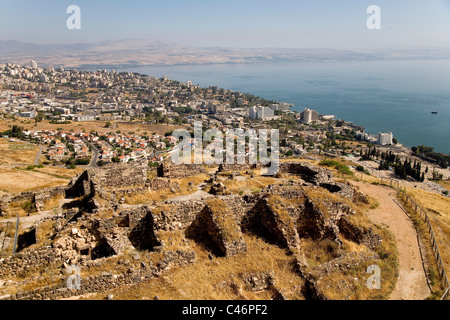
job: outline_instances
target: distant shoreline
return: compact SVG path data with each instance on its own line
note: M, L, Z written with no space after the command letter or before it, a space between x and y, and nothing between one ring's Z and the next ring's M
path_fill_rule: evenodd
M125 65L111 65L107 68L103 66L99 65L93 65L89 67L86 66L81 68L69 68L74 69L81 71L88 71L92 72L94 69L112 69L112 70L124 68L124 69L143 68L157 68L184 66L197 66L192 64L168 65L160 65L156 66L152 65ZM210 63L208 64L199 64L198 66L211 66L218 65L222 66L227 65L238 65L241 63ZM407 145L400 141L397 143L406 149L411 153L413 147L421 145L422 144ZM379 60L369 60L372 61L386 61L409 60L417 60L415 59L381 59ZM325 62L351 62L349 61L313 61L321 63ZM254 65L259 64L266 64L263 62L255 63L244 63L245 65L252 64ZM146 76L156 76L151 74L135 72ZM348 120L342 119L337 119L345 122L349 122ZM182 82L182 81L175 79L170 79L170 80ZM429 60L443 60L441 59L426 59ZM302 61L307 63L314 62L312 61ZM299 113L302 111L292 110L297 113ZM426 146L436 148L432 145L426 145ZM288 63L301 63L299 62L285 62ZM285 63L283 62L272 62L275 63ZM364 127L356 123L354 124L359 126ZM368 134L377 134L372 132L371 132ZM357 62L366 62L364 61L354 61ZM438 153L446 154L447 153L439 152ZM395 132L391 130L394 134L395 137ZM212 86L216 84L210 84ZM248 93L247 91L242 93ZM300 106L297 108L301 108Z
M450 60L450 57L446 58L417 58L395 58L361 59L324 60L281 60L259 61L235 62L222 62L224 63L217 62L205 63L201 62L197 63L182 63L166 64L164 63L150 64L85 64L75 67L71 66L59 65L50 66L54 68L61 67L69 69L73 69L81 71L91 71L95 69L102 69L111 70L123 68L154 68L175 67L204 66L249 65L279 64L302 63L328 63L351 62L363 62L402 61L433 61ZM46 65L45 67L51 67Z

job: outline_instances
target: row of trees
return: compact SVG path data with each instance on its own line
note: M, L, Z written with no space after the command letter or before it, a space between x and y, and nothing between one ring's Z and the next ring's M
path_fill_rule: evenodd
M1 133L2 136L7 136L21 139L25 139L26 137L24 133L23 132L24 128L20 126L16 125L13 125L12 128L6 131Z
M424 182L425 180L425 172L422 172L421 169L422 164L420 162L414 161L414 165L412 165L412 163L410 159L404 159L406 160L402 163L397 163L394 168L395 174L399 176L402 179L406 180L408 176L410 176L414 179L420 182ZM427 167L426 171L427 173L428 169Z
M418 181L421 182L425 181L425 174L428 173L429 168L427 166L426 171L422 172L422 163L414 159L414 164L411 159L405 159L403 162L400 157L391 151L381 152L374 146L373 148L369 148L364 152L360 150L361 161L370 161L380 159L379 170L389 170L392 166L396 175L405 180L409 176Z
M416 156L429 158L432 159L437 162L437 164L441 167L445 169L450 165L450 155L448 155L441 153L434 152L434 148L421 145L423 146L413 147L412 146L412 151Z

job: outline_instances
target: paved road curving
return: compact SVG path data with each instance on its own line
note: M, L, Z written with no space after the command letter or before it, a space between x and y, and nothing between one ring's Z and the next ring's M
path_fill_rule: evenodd
M40 144L39 150L35 157L34 161L34 165L38 165L40 164L39 159L41 158L42 154L46 147L41 145Z
M431 293L426 278L422 263L416 231L412 222L398 205L395 201L396 197L396 192L391 188L361 183L353 183L360 187L360 191L376 199L379 203L379 207L368 213L369 220L378 225L385 224L396 238L399 255L399 277L395 288L390 297L390 300L422 300L428 297Z
M90 143L86 143L92 148L92 156L90 164L89 163L88 167L94 167L92 168L98 167L97 164L98 160L99 150L95 147L96 146Z

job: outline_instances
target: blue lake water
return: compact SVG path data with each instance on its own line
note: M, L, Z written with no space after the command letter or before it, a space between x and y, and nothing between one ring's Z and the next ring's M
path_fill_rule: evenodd
M381 131L392 131L398 140L409 147L422 144L435 147L437 152L450 153L450 60L401 60L397 61L331 62L316 62L219 65L119 68L118 71L131 71L161 77L166 74L169 79L185 82L189 80L204 87L216 85L222 88L253 94L266 98L294 104L297 111L301 111L306 107L312 108L323 114L331 114L347 121L351 121L366 128L367 133L375 134ZM437 111L439 115L432 115L431 111Z

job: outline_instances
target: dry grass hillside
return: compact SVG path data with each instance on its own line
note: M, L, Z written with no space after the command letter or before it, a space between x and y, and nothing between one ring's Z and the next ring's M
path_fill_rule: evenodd
M17 193L27 191L65 185L69 182L71 178L82 172L83 169L79 168L72 170L59 167L52 167L46 166L41 168L37 167L31 167L34 163L35 158L40 148L36 145L20 141L2 138L0 141L0 195L11 193Z
M22 164L25 165L33 165L35 157L38 152L39 148L37 145L19 141L12 141L9 139L5 139L1 138L0 141L0 165L10 165L17 166Z
M419 189L408 188L406 193L410 194L419 205L428 212L433 228L434 232L445 267L447 273L450 274L450 199L447 197L433 193L426 192Z
M113 255L99 258L87 255L82 257L85 261L81 277L98 276L103 273L126 274L151 266L159 266L168 252L195 252L195 262L163 269L153 279L111 289L84 294L81 299L105 299L105 295L112 294L116 300L168 299L183 300L267 300L281 294L285 299L304 300L312 297L311 290L331 299L383 300L389 297L398 285L409 286L408 281L399 277L401 248L396 231L382 219L382 214L392 214L395 207L402 218L407 219L395 202L395 189L372 185L378 180L370 175L361 185L372 187L380 191L367 201L346 193L332 193L326 189L306 183L299 175L287 173L280 174L275 177L262 177L258 169L233 173L229 172L217 174L217 179L211 182L208 173L180 179L170 179L169 185L144 193L128 193L121 199L109 196L122 190L104 185L94 198L97 209L91 212L88 205L81 210L82 217L69 222L63 228L59 224L64 218L44 222L38 230L39 241L26 250L41 249L55 239L54 244L61 244L62 252L75 260L87 246L104 248L100 233L115 246L114 240L124 235L140 232L141 241L151 241L150 247L131 246ZM15 192L65 184L83 169L71 170L54 167L35 167L27 170L27 159L36 154L38 149L15 144L10 141L3 141L4 154L0 162L0 188L4 192ZM176 219L190 221L182 207L203 199L220 219L213 222L223 240L244 238L247 251L236 255L218 256L200 239L192 239L187 235L188 225L181 227ZM408 189L409 193L430 213L445 263L449 263L450 210L448 198L416 189ZM61 277L60 266L50 266L16 276L17 285L14 290L25 291L52 284L53 277ZM239 206L247 210L256 209L265 219L253 219L251 227L242 228L242 217L230 220L226 208L216 208L223 202L210 200L216 196L226 198L231 195L227 206L235 205L233 197L240 195ZM367 287L368 267L376 265L381 269L383 279L380 290L371 290ZM313 290L299 271L300 253L304 255L308 273L317 281ZM248 280L264 275L273 283L260 290L253 290ZM140 204L149 204L150 211L132 228L134 213L142 214ZM357 179L354 175L338 174L339 167L326 167L334 172L339 181ZM414 240L416 235L413 227L401 222L394 226L401 229L411 228ZM128 214L128 220L120 216L122 203L127 210L136 211ZM215 193L211 191L218 184L224 185L223 192ZM23 147L26 156L15 154L12 150ZM146 228L153 225L153 216L158 226L150 233ZM288 247L273 237L284 236ZM160 244L154 244L148 235L153 233ZM46 209L51 210L58 203L55 199ZM15 161L25 161L23 166L10 165ZM153 180L156 172L151 171L146 178ZM171 220L179 209L181 217ZM375 198L382 190L385 197ZM74 207L83 201L73 201ZM307 162L317 165L320 160ZM382 222L373 219L377 214ZM228 234L229 229L239 234ZM12 231L4 229L10 237ZM349 161L343 165L354 166ZM260 224L258 228L253 228L256 223ZM134 236L127 240L135 241Z
M115 290L111 290L108 294L113 294L117 300L153 299L157 297L162 300L267 300L271 299L270 292L265 290L260 292L251 292L246 290L246 285L243 279L244 274L254 274L271 270L276 283L284 289L284 293L288 299L304 300L298 284L302 282L301 277L295 272L291 257L286 254L285 250L266 243L262 239L252 235L243 235L248 248L247 254L238 256L211 260L207 251L193 241L190 245L195 249L197 256L197 262L192 265L177 269L169 274L141 284ZM85 296L85 299L103 300L105 294Z

